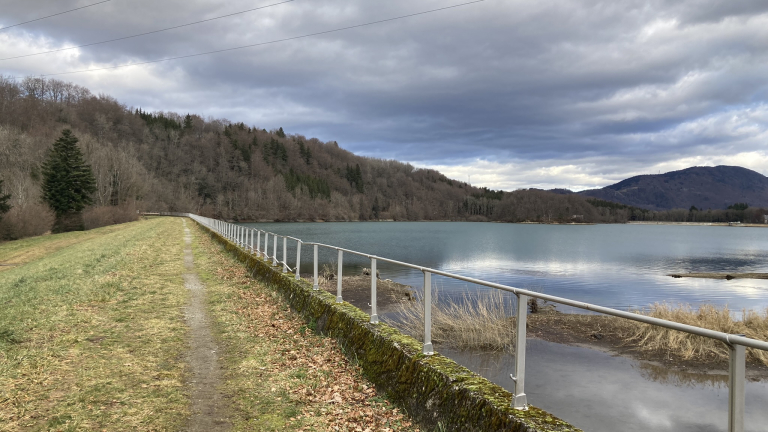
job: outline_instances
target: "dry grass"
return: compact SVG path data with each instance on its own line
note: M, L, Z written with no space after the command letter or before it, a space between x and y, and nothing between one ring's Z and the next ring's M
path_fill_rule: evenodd
M761 313L751 310L742 310L741 320L734 320L731 312L727 307L719 308L712 305L703 305L697 310L688 305L673 306L665 303L657 303L641 313L657 318L705 328L730 334L743 334L750 338L761 340L768 340L768 311ZM729 351L725 344L712 339L641 323L635 323L630 332L626 334L627 341L643 350L665 352L685 360L721 361L728 359ZM747 361L768 365L768 353L761 350L747 349Z
M623 319L597 315L561 314L547 309L542 313L529 315L529 323L538 329L531 334L538 334L548 339L559 333L575 333L554 337L554 341L567 342L599 333L616 336L622 348L636 348L642 351L654 352L667 358L708 362L723 362L729 359L729 351L726 345L720 341ZM466 294L458 301L448 298L433 301L433 342L459 349L508 350L513 347L515 323L513 303L500 290L486 295ZM695 309L688 305L674 306L662 303L652 305L649 309L636 312L654 317L731 334L743 334L750 338L768 341L768 311L761 313L751 310L742 310L741 319L735 319L728 308L705 305ZM423 339L423 303L420 299L414 302L404 302L399 305L400 321L394 324L417 339ZM768 366L768 352L747 348L747 361Z
M223 390L232 406L231 420L235 431L419 431L410 419L375 390L362 375L362 369L344 356L344 348L333 339L314 334L314 323L306 323L290 309L277 292L252 279L244 265L233 258L199 228L195 226L193 245L196 268L206 286L212 324L222 344L225 382Z
M435 343L448 345L454 348L464 349L504 350L513 346L515 339L514 313L515 303L510 301L510 297L501 291L492 291L481 295L464 293L460 301L448 298L438 301L439 293L435 293L433 299L432 318L432 339ZM423 299L419 297L418 301L402 302L398 309L401 321L393 323L418 340L423 340L424 306Z

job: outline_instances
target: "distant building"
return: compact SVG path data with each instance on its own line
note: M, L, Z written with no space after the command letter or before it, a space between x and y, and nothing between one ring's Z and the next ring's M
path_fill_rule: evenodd
M765 215L764 216L764 223L768 224L768 214L767 214Z
M572 215L571 219L575 221L583 221L583 215ZM766 215L766 221L768 221L768 215Z

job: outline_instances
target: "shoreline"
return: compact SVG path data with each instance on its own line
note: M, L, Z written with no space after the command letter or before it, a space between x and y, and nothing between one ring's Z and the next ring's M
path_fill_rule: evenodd
M253 220L227 221L232 223L241 224L268 223L283 223L287 224L294 223L357 223L361 222L365 223L376 222L388 223L403 222L460 222L483 223L513 224L526 225L547 225L570 226L613 225L660 225L683 226L737 227L752 228L768 228L768 224L760 224L732 222L684 222L662 221L632 221L611 223L591 222L547 222L527 221L517 222L495 221L449 220L398 220L390 219L368 220L331 220L316 219L312 220Z
M758 224L734 222L682 222L660 221L627 221L626 225L665 225L688 226L704 226L727 227L745 227L764 228L768 228L768 224Z

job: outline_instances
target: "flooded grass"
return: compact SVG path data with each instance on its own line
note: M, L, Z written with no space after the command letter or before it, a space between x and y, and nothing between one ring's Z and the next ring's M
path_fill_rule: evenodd
M530 312L529 317L529 335L560 343L593 343L601 345L613 345L623 351L639 351L651 356L710 364L728 362L729 348L720 341L660 327L603 315L558 313L550 304L544 306L534 303L529 305ZM484 294L465 294L459 299L443 296L433 302L433 341L455 349L508 351L513 350L515 322L513 302L501 291ZM731 334L743 334L752 339L768 340L768 311L762 313L752 310L743 310L739 319L726 307L704 305L697 309L689 305L673 305L658 303L636 313ZM401 302L398 311L398 327L417 338L423 338L424 306L421 298L413 302ZM747 362L768 366L768 352L747 348Z
M514 315L514 304L500 290L483 294L464 294L460 301L435 293L432 311L432 339L435 343L447 345L459 349L506 350L513 346L515 338ZM398 309L400 321L397 326L418 340L423 340L424 306L423 299L419 298L418 301L401 302Z
M743 334L747 337L760 340L768 340L768 310L762 313L752 310L742 310L740 320L734 319L732 312L726 307L719 308L712 305L704 305L696 309L688 305L672 305L658 302L640 313L657 318L704 328L730 334ZM712 339L641 323L634 323L634 329L627 337L627 341L643 350L669 352L685 360L697 359L727 361L730 352L724 343ZM747 361L768 365L768 352L747 348Z

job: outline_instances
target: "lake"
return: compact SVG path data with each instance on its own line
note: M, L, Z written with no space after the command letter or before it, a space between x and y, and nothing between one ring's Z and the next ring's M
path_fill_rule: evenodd
M619 309L642 308L656 302L727 305L733 310L768 308L768 280L736 280L674 279L666 274L693 272L768 272L768 229L755 228L659 225L546 225L448 222L356 222L352 223L262 223L245 225L310 241L324 243L433 268ZM728 388L726 370L714 375L681 372L587 348L530 340L528 344L526 388L529 402L554 414L587 431L727 431ZM510 391L514 388L508 375L513 371L514 356L506 353L462 352L437 347L438 351ZM747 382L746 431L768 431L768 382ZM381 276L421 289L422 273L379 262ZM483 288L433 275L433 282L443 294L456 296ZM344 254L344 274L359 274L362 267L370 267L370 261ZM311 248L302 249L302 272L312 272ZM321 263L335 263L336 252L325 251L320 254ZM295 246L289 248L289 264L295 261ZM573 311L559 305L561 311Z
M764 310L768 307L768 280L735 279L730 281L686 278L674 279L666 274L694 272L768 272L768 229L755 228L657 225L552 225L451 222L351 222L347 223L262 223L245 225L299 238L303 240L323 243L490 281L619 309L642 308L656 302L727 305L733 310L748 308ZM381 276L419 288L423 282L421 272L381 262L377 262ZM471 291L479 288L459 281L433 275L433 282L441 291L449 293ZM368 260L345 254L345 274L358 273L361 268L370 266ZM311 272L311 250L302 250L302 272ZM321 262L335 262L336 253L321 250ZM295 245L289 243L289 263L295 261ZM281 246L277 255L282 256Z

